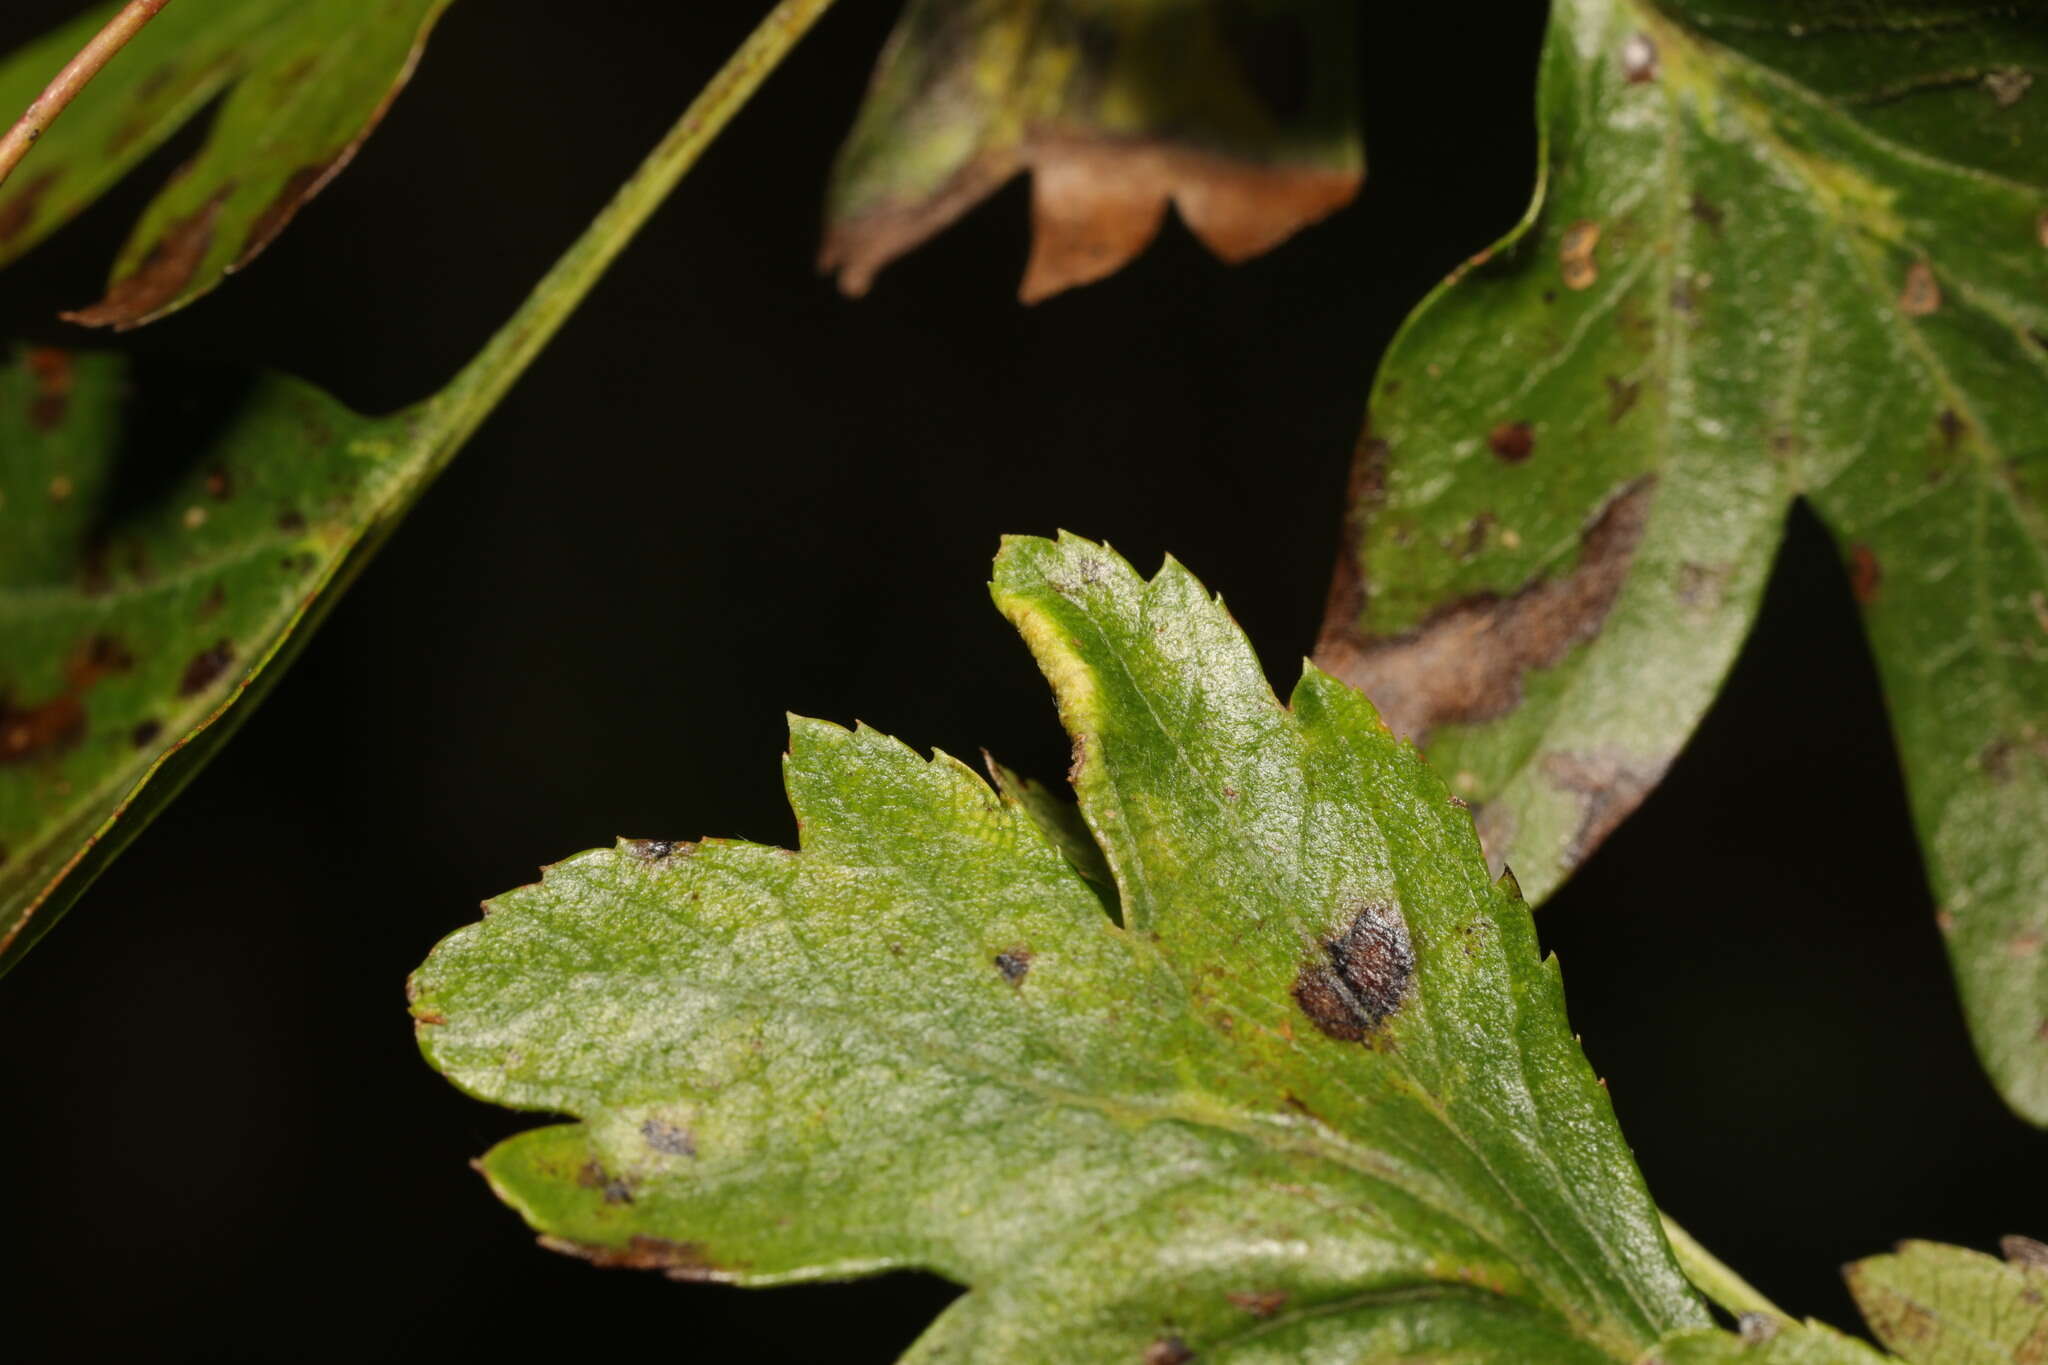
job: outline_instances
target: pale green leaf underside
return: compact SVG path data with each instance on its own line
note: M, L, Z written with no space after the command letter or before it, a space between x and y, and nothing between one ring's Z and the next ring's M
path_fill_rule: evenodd
M2048 1358L2048 1254L2028 1239L2009 1238L2013 1256L2006 1261L1954 1246L1916 1241L1902 1243L1895 1254L1872 1257L1847 1267L1848 1282L1865 1316L1883 1343L1913 1365L2037 1365Z
M1543 185L1524 225L1434 296L1406 326L1376 384L1341 592L1317 658L1373 696L1396 729L1416 737L1474 806L1489 854L1542 900L1654 786L1709 704L1748 631L1793 500L1805 497L1841 543L1881 671L1940 915L1979 1052L2008 1101L2039 1123L2048 1113L2048 705L2048 89L2027 74L2048 67L2048 12L2036 7L1784 4L1745 0L1559 0L1542 72Z
M187 0L164 8L51 127L0 195L0 265L13 260L88 206L209 102L220 99L202 148L146 209L115 265L107 298L76 317L93 325L135 326L185 305L261 252L303 204L348 163L412 71L428 32L450 0ZM120 5L112 0L0 60L0 109L20 110Z
M1706 1316L1675 1267L1606 1100L1566 1027L1556 967L1539 959L1527 907L1486 873L1468 815L1357 693L1310 668L1282 707L1223 608L1174 563L1148 583L1108 550L1073 539L1008 541L993 589L1053 683L1076 746L1080 828L1005 778L1001 791L943 754L927 760L879 733L794 720L785 779L803 833L799 852L728 842L628 844L562 862L439 946L411 983L427 1058L475 1096L580 1120L513 1138L483 1160L491 1184L555 1245L606 1262L755 1284L923 1266L971 1287L911 1352L916 1360L1172 1359L1183 1348L1210 1360L1629 1361ZM1089 834L1115 881L1120 925L1062 847ZM1332 988L1335 942L1351 974Z

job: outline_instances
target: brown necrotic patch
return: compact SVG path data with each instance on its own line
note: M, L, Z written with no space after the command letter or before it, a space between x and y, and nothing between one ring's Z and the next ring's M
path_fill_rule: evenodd
M1420 745L1443 724L1484 722L1511 712L1522 700L1524 678L1530 671L1555 666L1572 648L1598 636L1627 575L1649 514L1655 480L1645 477L1622 488L1583 533L1578 564L1568 573L1534 581L1508 597L1486 592L1446 605L1414 630L1390 637L1365 637L1359 628L1363 604L1357 571L1340 566L1339 583L1352 591L1334 595L1315 659L1323 668L1367 693L1395 733Z
M1019 985L1030 970L1033 954L1028 948L1020 946L1010 948L996 954L993 959L994 964L1005 979L1012 985Z
M229 641L223 640L197 653L188 664L181 678L180 695L189 697L202 692L220 678L233 661L233 648Z
M1510 464L1519 464L1533 453L1535 442L1532 424L1525 421L1501 422L1490 431L1488 439L1489 448L1496 457Z
M86 694L104 678L131 670L134 660L127 650L111 637L102 635L89 638L66 660L63 686L56 696L35 705L17 705L6 695L0 692L0 763L17 763L46 758L75 746L87 732Z
M730 1274L710 1262L701 1243L635 1235L619 1246L586 1243L550 1236L540 1238L541 1245L564 1254L576 1256L602 1267L661 1270L670 1278L682 1281L706 1281L730 1278Z
M213 244L216 223L234 186L228 185L194 213L169 228L132 272L117 280L98 304L62 314L63 319L78 325L126 330L142 325L173 305L192 285Z
M1411 940L1399 910L1389 905L1365 903L1356 907L1348 924L1336 934L1319 942L1317 954L1301 967L1291 992L1297 1005L1321 1032L1340 1041L1362 1041L1376 1031L1401 1008L1413 986L1415 962Z

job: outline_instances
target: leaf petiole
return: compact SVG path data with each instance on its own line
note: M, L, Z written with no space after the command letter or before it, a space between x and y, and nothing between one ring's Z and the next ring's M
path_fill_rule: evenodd
M6 180L56 118L100 72L171 0L130 0L56 76L0 140L0 185Z
M1711 1302L1739 1318L1746 1314L1761 1314L1789 1322L1791 1317L1707 1250L1668 1215L1660 1213L1662 1226L1680 1267L1693 1285Z

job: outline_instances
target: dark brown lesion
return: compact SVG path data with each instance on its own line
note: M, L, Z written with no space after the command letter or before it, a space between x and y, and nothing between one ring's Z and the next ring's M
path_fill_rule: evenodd
M1291 992L1298 1007L1325 1035L1347 1042L1363 1041L1382 1028L1403 1006L1414 986L1415 957L1405 921L1396 907L1368 902L1356 907L1346 927L1320 942L1317 954L1301 967Z
M731 1272L712 1263L701 1243L666 1239L636 1234L619 1245L587 1243L551 1236L541 1236L540 1244L553 1251L578 1257L601 1267L660 1270L670 1278L682 1281L711 1281L731 1278Z
M235 186L230 182L192 214L172 225L148 251L136 269L116 281L98 303L62 314L63 319L78 325L126 330L145 324L175 304L192 285L213 246L216 224Z
M24 763L52 757L78 745L89 729L85 697L102 679L130 671L135 660L115 638L98 634L80 645L65 662L63 687L54 697L32 705L16 703L4 689L0 689L0 764Z
M1631 568L1653 501L1655 479L1647 475L1621 488L1583 533L1577 564L1568 573L1536 579L1510 596L1482 593L1448 604L1412 630L1380 638L1363 633L1364 582L1358 566L1358 537L1340 561L1316 662L1328 672L1366 692L1394 732L1420 745L1441 725L1478 723L1504 716L1522 702L1526 674L1561 663L1571 649L1599 635Z

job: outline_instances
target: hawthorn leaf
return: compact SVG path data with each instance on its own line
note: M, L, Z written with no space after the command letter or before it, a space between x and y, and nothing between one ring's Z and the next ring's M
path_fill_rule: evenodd
M845 293L863 295L882 268L947 226L1022 171L1033 174L1033 251L1019 292L1026 303L1108 276L1139 254L1159 231L1171 203L1194 235L1232 264L1260 254L1351 201L1363 180L1364 159L1356 106L1356 6L1336 0L909 0L831 175L820 268L837 272Z
M1148 582L1105 547L1065 537L1005 541L992 589L1052 684L1075 747L1080 829L1000 772L993 786L942 752L927 759L876 731L793 718L784 777L802 837L797 852L734 841L627 841L560 862L439 944L408 985L424 1056L464 1091L497 1104L573 1117L502 1142L479 1163L492 1188L556 1248L600 1263L758 1286L919 1266L969 1285L905 1357L920 1362L992 1360L1634 1362L1668 1334L1708 1321L1673 1259L1607 1100L1567 1027L1556 962L1543 959L1513 880L1489 878L1467 812L1357 692L1309 666L1283 706L1224 607L1174 561ZM1101 865L1115 878L1120 924L1083 874Z
M2048 1116L2048 775L2048 97L2021 78L2048 63L2042 10L1731 0L1560 0L1540 72L1541 186L1524 222L1443 285L1409 321L1380 370L1355 471L1350 522L1318 661L1363 688L1474 804L1487 853L1542 901L1653 788L1712 700L1749 629L1792 503L1805 498L1836 537L1876 655L1947 945L1980 1057L2009 1104L2037 1124Z
M280 233L299 208L347 165L411 75L430 30L450 0L223 0L166 6L49 129L0 195L0 264L10 262L80 212L209 103L220 100L203 146L148 206L117 259L105 298L65 316L80 324L128 329L187 305L251 261ZM120 8L104 3L0 60L0 108L24 109L48 80Z
M1795 1323L1784 1319L1753 1316L1745 1320L1739 1333L1697 1329L1673 1335L1646 1358L1640 1365L1878 1365L1894 1359L1818 1321Z
M165 420L150 391L133 392L126 360L45 348L17 350L0 370L0 972L10 968L221 744L293 656L348 582L513 384L676 183L831 0L782 0L493 339L440 393L386 418L363 417L304 383L272 375L245 379L193 421Z
M1958 1247L1923 1241L1901 1242L1895 1254L1871 1257L1848 1266L1845 1273L1858 1305L1880 1340L1913 1365L2033 1365L2048 1358L2048 1249L2030 1238L2006 1238L2006 1260Z

